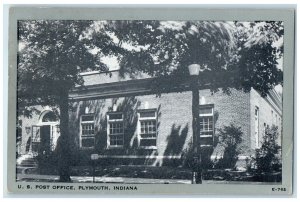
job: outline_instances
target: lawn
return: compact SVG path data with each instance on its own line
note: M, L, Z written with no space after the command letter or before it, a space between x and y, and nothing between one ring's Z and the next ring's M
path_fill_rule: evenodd
M114 177L124 177L141 178L164 179L191 179L191 172L189 169L169 167L165 167L143 166L130 166L126 165L128 166L114 166L96 167L95 170L95 175L97 176ZM73 168L72 169L72 174L77 175L82 175L84 174L90 176L93 174L93 169L90 167L84 167L86 168L79 167L75 167Z
M114 165L115 166L96 166L94 171L92 166L77 166L71 167L71 173L70 171L71 176L93 176L93 173L95 173L95 176L104 177L118 177L139 178L165 179L191 179L192 174L191 170L183 168L165 167L144 166L140 166L134 165L135 166L126 165L122 165L118 166ZM58 172L54 169L43 169L42 171L36 168L37 169L29 169L24 173L29 174L39 174L58 175Z
M96 166L94 170L92 166L76 166L72 167L70 172L71 176L92 176L94 175L100 177L113 177L136 178L161 179L169 179L188 180L192 178L192 170L180 167L159 167L149 166L127 165L112 165L110 166ZM281 172L271 173L251 173L243 171L235 171L223 169L211 169L203 172L203 180L226 181L233 181L274 182L281 182ZM39 174L54 175L58 175L58 172L54 169L42 170L36 169L29 169L23 174Z

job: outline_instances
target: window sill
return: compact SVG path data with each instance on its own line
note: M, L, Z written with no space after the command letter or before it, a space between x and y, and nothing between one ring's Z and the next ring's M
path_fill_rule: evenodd
M80 150L91 150L95 149L95 147L80 147Z
M213 147L213 145L201 145L200 147L202 148Z
M139 146L138 149L145 150L157 150L157 146Z
M125 147L123 146L109 146L105 149L111 150L118 149L122 149Z

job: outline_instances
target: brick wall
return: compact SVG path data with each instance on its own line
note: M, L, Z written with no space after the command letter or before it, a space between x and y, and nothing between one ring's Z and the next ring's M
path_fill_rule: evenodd
M190 146L189 144L192 140L192 92L183 92L181 93L174 93L162 94L159 98L155 95L144 95L132 97L123 97L73 102L69 115L70 121L69 130L73 138L72 144L74 144L74 150L79 151L78 155L87 154L86 159L91 153L95 153L108 156L114 155L125 156L148 156L156 158L140 159L139 163L161 166L168 160L175 158L179 159L183 152ZM230 96L220 91L213 94L208 90L200 90L200 104L213 104L214 108L215 134L215 146L212 153L212 159L222 157L224 149L218 141L217 137L220 129L231 124L236 127L240 127L243 133L242 142L239 147L241 151L240 156L242 160L254 154L254 150L256 145L255 134L255 108L259 107L259 140L261 142L264 125L277 125L281 132L281 111L272 101L269 97L265 99L260 96L257 92L253 90L248 94L231 88ZM138 110L146 108L157 109L157 149L139 149L137 141L138 129L137 125L138 121L137 116ZM111 112L115 103L117 106L117 111L124 112L125 136L124 148L115 149L107 148L107 112ZM86 113L86 107L89 114L95 114L95 149L83 149L79 148L80 142L80 117ZM119 72L116 71L111 74L88 73L84 75L85 85L88 86L116 82L133 80L128 77L120 77ZM22 154L26 154L26 146L31 135L33 125L38 125L40 120L40 113L35 113L31 118L21 117L22 121L22 142L20 146L20 150ZM137 79L149 78L149 76L141 75L136 75ZM26 134L26 127L30 127L30 133ZM42 112L48 108L37 107ZM79 157L78 161L83 161ZM281 142L281 138L277 141Z
M247 93L233 89L232 89L230 95L227 95L220 91L212 95L209 90L200 91L200 97L203 95L207 104L214 104L215 110L215 134L218 135L218 130L223 128L224 126L228 126L232 124L236 127L240 127L243 133L242 142L240 146L243 155L248 153L250 149L250 139L249 135L250 131L250 113L249 115L250 107L250 95ZM218 156L222 155L222 149L219 144L215 150L213 154L214 156Z
M90 113L95 114L96 146L95 150L96 150L101 154L136 155L175 156L180 156L182 150L187 147L187 145L190 140L192 132L192 127L190 123L192 118L191 111L191 93L187 92L183 93L164 94L160 98L155 95L150 95L97 100L93 101L81 101L73 104L73 109L70 116L70 130L79 146L79 136L80 116L85 113L85 108L88 107ZM137 113L139 109L145 109L146 105L150 109L154 108L157 109L157 150L147 149L139 149L137 143ZM112 110L113 103L116 103L118 111L124 112L125 132L125 144L123 149L107 149L107 130L106 113ZM151 162L160 166L162 163L162 159Z
M109 155L113 154L124 155L142 155L173 156L180 157L182 151L186 149L192 137L192 102L191 104L192 96L191 92L185 92L181 93L176 93L162 94L159 98L155 95L150 95L131 97L106 99L91 101L81 101L73 104L73 111L70 116L70 130L79 145L79 133L80 117L88 106L89 112L96 115L96 150L101 154ZM215 135L218 135L218 130L231 124L237 127L241 127L243 134L243 141L241 145L242 155L247 155L250 150L250 108L250 95L236 90L231 90L231 95L227 95L221 92L218 92L212 95L209 90L200 90L201 104L214 104L215 124ZM137 145L137 129L136 125L137 121L136 114L138 109L144 109L146 104L150 108L156 108L158 111L158 127L157 150L147 150L139 149ZM125 145L124 149L107 149L106 113L112 110L113 103L117 103L118 111L124 111L126 119L125 127L127 127L125 137ZM222 156L222 148L219 143L214 149L213 156ZM159 158L151 163L155 165L163 165L163 158Z
M96 152L103 155L136 155L159 156L148 162L143 162L153 165L163 165L165 160L164 157L169 158L175 157L179 158L183 150L187 149L192 138L192 102L191 104L192 96L191 92L185 92L181 93L176 93L162 94L159 98L155 95L151 95L115 98L74 102L70 111L70 132L73 137L76 148L79 148L80 134L80 116L84 114L87 106L88 112L95 115L96 145L95 150L79 150L79 152L88 153L92 153ZM271 125L271 106L255 92L247 93L232 89L230 95L226 95L220 91L214 94L207 90L200 90L200 104L214 104L215 132L216 137L220 129L231 124L237 127L240 127L243 133L242 140L240 147L242 157L251 155L255 146L254 125L254 112L255 106L259 106L260 112L259 126L261 130L264 122ZM153 108L157 109L158 115L158 126L157 149L139 149L137 143L137 110L146 108L146 105L149 109ZM106 116L107 112L111 111L114 103L117 105L117 111L125 111L125 145L123 149L107 149L107 121ZM26 144L31 133L26 135L25 128L34 125L38 123L40 114L35 114L30 118L21 117L23 121L22 128L22 152L25 153ZM223 148L217 143L212 154L213 158L222 156Z

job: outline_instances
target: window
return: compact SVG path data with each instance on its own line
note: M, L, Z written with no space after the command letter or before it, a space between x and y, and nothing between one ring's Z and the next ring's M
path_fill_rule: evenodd
M80 147L83 148L94 148L95 140L94 120L94 116L92 115L82 115L81 118L81 130Z
M149 110L143 110L139 111L138 115L139 121L139 134L138 138L139 146L142 148L156 148L157 142L157 116L156 109L151 109Z
M255 147L258 148L259 148L259 109L256 105L255 107L255 115L254 113L255 117L255 126L254 124L255 128Z
M199 115L199 119L200 123L199 122L200 130L200 142L201 146L213 146L214 126L214 105L200 105Z
M37 151L38 152L41 139L40 136L40 126L37 126L33 125L32 128L32 139L31 137L32 148L31 148L33 153L35 154L33 155L37 155ZM29 133L30 131L30 127L26 127L25 130L26 128L26 133Z
M18 120L17 124L16 139L16 140L19 145L22 141L22 120Z
M45 114L44 115L42 118L42 122L58 122L58 119L54 112L50 111Z
M274 113L272 109L271 112L271 116L272 120L271 118L272 124L274 124Z
M115 113L109 113L107 116L108 123L107 125L108 131L107 129L108 137L107 139L108 147L123 147L124 143L124 129L123 114L121 113L117 113L117 112Z
M267 126L265 122L263 125L264 125L263 132L264 135L267 129Z

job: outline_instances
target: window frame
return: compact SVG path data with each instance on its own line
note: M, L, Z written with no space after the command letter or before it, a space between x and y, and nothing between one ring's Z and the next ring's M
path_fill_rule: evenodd
M80 116L80 139L79 143L80 145L80 149L94 149L95 147L95 115L93 114L84 114ZM94 133L93 135L85 136L83 136L83 129L82 125L85 124L90 124L93 123L93 127ZM82 144L82 140L84 139L93 139L93 143L94 142L92 147L84 147ZM83 121L82 118L83 117L85 116L92 116L93 118L93 120L91 121Z
M255 138L254 136L255 140L255 147L256 149L260 148L260 123L259 118L260 120L260 110L259 106L255 106L254 113L254 132Z
M206 104L204 105L199 105L199 133L200 147L213 147L214 145L215 128L214 110L214 104ZM212 118L212 129L211 131L212 135L201 135L200 126L201 118ZM201 144L201 137L204 138L212 138L212 144L207 145ZM201 114L201 109L207 109L207 108L211 109L211 113L205 113ZM209 131L204 131L207 132L211 132Z
M153 109L142 109L138 110L138 128L137 134L138 140L138 148L143 149L157 149L158 132L157 128L158 129L157 113L157 109L155 108L151 108ZM154 137L146 138L142 138L141 135L141 121L155 121L155 138ZM156 142L155 146L141 146L141 140L144 139L154 139L156 140ZM143 112L154 112L155 114L155 116L153 117L141 117L141 113L145 113Z
M122 112L107 112L106 117L107 115L107 149L114 149L123 148L125 143L125 137L124 139L125 132L124 115L124 113ZM122 135L122 140L123 144L121 145L111 145L111 140L110 136L113 134L110 134L110 123L120 123L118 122L122 122L123 133L117 133L112 135ZM109 116L113 114L120 114L122 115L122 119L110 119Z

